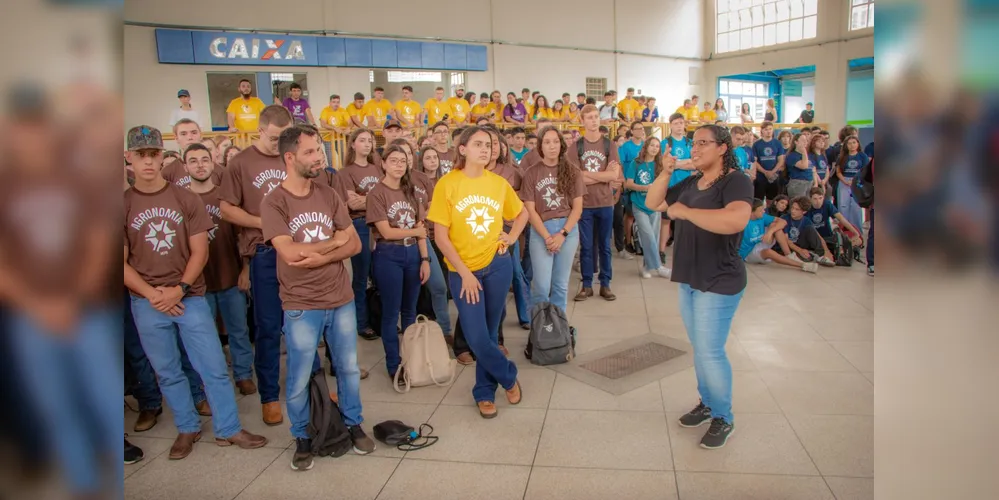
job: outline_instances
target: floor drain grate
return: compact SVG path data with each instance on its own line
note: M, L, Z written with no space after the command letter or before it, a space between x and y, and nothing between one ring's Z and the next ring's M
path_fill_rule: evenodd
M619 379L666 362L674 358L684 355L685 351L653 342L650 342L581 364L580 368L613 380Z

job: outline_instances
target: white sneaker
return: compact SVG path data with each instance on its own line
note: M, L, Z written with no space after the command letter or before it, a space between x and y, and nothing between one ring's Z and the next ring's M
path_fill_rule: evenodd
M798 263L804 263L797 253L792 251L788 257L789 259Z
M641 272L641 277L644 279L650 279L652 276L650 272L646 270L643 269Z
M635 257L631 254L629 253L625 250L620 250L622 251L617 252L618 256L619 257L626 260L634 260Z
M657 271L657 272L660 277L668 279L671 278L671 269L664 266L661 266Z
M820 256L817 260L818 264L820 264L826 267L835 267L835 262L830 259L829 258L824 256Z
M806 272L811 273L817 273L818 267L818 263L814 262L809 262L807 263L803 263L801 269Z

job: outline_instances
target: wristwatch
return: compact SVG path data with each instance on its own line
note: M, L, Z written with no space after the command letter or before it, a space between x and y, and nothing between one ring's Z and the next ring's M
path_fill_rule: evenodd
M569 232L564 228L561 230L561 234L565 237L567 237L569 236Z
M430 257L422 257L421 260L423 262L427 262L428 264L431 260Z
M184 296L186 296L191 286L192 285L182 282L180 282L178 286L180 287Z

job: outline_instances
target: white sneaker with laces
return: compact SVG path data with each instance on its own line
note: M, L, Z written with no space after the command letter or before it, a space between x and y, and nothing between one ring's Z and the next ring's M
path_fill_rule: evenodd
M661 266L657 271L658 275L663 278L670 279L671 277L671 269L664 266Z
M652 276L650 272L646 270L643 269L641 272L641 277L644 279L650 279Z
M814 262L809 262L807 263L803 263L801 268L803 272L813 273L817 273L818 267L818 263Z

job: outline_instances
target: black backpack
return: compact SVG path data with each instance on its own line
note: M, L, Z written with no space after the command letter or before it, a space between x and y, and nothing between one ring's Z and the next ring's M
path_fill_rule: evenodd
M584 150L584 143L585 139L581 136L576 142L576 146L577 158L580 162L580 167L582 167L582 157ZM604 153L606 160L609 164L610 158L611 142L609 138L603 136L602 138Z
M382 306L380 294L377 288L373 286L366 289L366 304L368 312L368 318L369 326L376 334L381 335Z
M432 297L428 285L422 285L418 296L417 307L417 314L426 316L429 320L436 320L437 318L433 306Z
M318 370L313 373L309 384L310 398L310 417L307 432L312 442L312 453L317 456L329 456L338 457L347 453L353 447L349 432L343 420L337 403L331 399L328 385L323 370Z
M574 356L575 338L574 331L569 325L564 311L550 302L542 302L533 307L531 311L531 327L528 344L525 350L525 355L533 364L542 366L565 363L572 360Z
M834 253L836 267L837 266L844 267L852 267L854 252L853 246L851 241L842 231L836 231L834 235L835 239L835 248L830 250Z
M850 187L854 199L861 208L868 208L872 206L874 202L874 187L873 182L865 181L865 178L871 177L871 170L873 161L869 161L854 178L853 182Z

